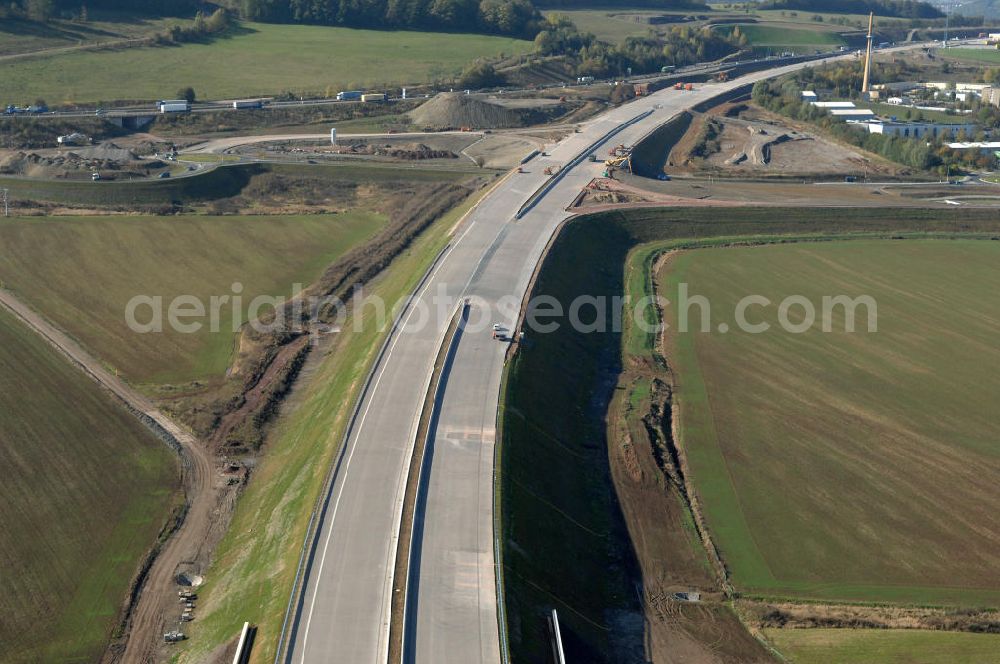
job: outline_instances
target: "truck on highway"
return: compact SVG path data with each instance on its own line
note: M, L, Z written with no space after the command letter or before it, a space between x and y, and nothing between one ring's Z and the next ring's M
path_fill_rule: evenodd
M156 104L160 113L191 112L191 104L186 100L162 100Z
M337 93L336 99L339 101L360 100L363 93L360 91L342 91Z
M386 95L383 93L369 93L361 95L361 100L364 102L382 102L386 101Z
M259 109L263 108L263 100L258 99L256 100L237 100L232 102L232 107L237 110L244 109Z

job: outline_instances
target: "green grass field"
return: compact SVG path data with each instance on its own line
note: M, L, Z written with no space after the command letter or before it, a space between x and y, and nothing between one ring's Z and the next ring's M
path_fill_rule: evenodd
M672 333L667 355L680 375L680 434L709 525L738 589L754 594L838 600L1000 606L1000 536L991 525L999 507L1000 456L990 396L1000 390L1000 353L993 338L1000 319L1000 303L993 295L1000 284L992 267L1000 256L1000 246L990 242L914 240L902 242L861 240L685 252L672 262L660 292L676 301L680 282L690 283L691 294L706 295L712 306L712 332ZM878 332L843 333L843 313L833 315L833 333L822 333L817 325L802 335L777 329L777 306L751 308L750 320L770 322L769 333L719 332L714 326L723 321L735 329L733 312L740 297L761 294L775 303L792 294L806 296L819 310L822 295L872 295L878 302ZM677 306L668 308L668 322L677 330Z
M847 43L838 33L823 29L797 28L784 25L768 25L740 24L739 28L747 38L754 49L775 51L784 50L796 52L811 51L817 49L824 50ZM732 32L732 27L727 25L716 29Z
M268 452L240 499L229 530L217 550L204 587L200 590L199 619L189 627L192 637L179 661L197 664L206 661L207 653L237 635L244 619L250 619L260 626L251 661L255 664L272 662L310 515L342 438L356 396L387 331L372 324L372 310L368 307L365 314L367 321L358 331L350 318L327 355L304 382L301 392L294 394L268 443ZM380 297L390 306L410 293L448 239L448 232L477 199L475 195L433 224L366 289L366 293Z
M1000 50L987 48L951 48L947 49L937 49L933 52L937 55L970 62L984 63L990 65L996 65L1000 64Z
M215 99L293 92L301 94L333 94L342 89L371 89L449 79L475 58L529 52L533 42L485 35L379 31L317 26L257 24L247 23L234 35L208 43L166 47L150 47L113 51L66 53L54 56L15 60L4 65L3 101L21 103L41 97L52 103L171 99L180 87L193 86L200 98Z
M193 216L159 217L25 217L0 220L0 281L81 342L93 353L134 383L182 383L222 376L231 359L234 340L232 306L221 307L219 332L214 334L206 323L201 331L186 335L167 326L166 309L173 296L193 295L208 306L210 296L233 295L232 283L242 283L242 314L244 321L252 298L257 295L289 295L294 282L307 286L336 258L375 234L386 223L383 215L360 211L332 215L223 217ZM125 322L126 303L137 294L163 297L164 333L135 334ZM148 308L138 311L144 321L148 315Z
M3 571L0 630L4 662L92 662L100 659L130 581L143 555L154 543L174 503L179 485L175 455L94 383L5 310L0 310L0 466L4 470L0 490L0 557Z
M766 637L791 664L826 664L830 662L841 664L986 664L1000 662L1000 636L993 634L961 633L934 631L898 630L805 629L765 630Z
M653 31L668 29L670 25L651 25L636 19L675 13L668 11L659 11L647 9L630 9L626 8L606 9L559 9L544 10L545 15L556 15L568 17L581 32L594 34L598 39L611 43L621 42L630 37L643 37Z

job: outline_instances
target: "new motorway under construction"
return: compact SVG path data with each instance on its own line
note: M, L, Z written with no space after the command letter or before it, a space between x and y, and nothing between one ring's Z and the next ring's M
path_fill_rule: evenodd
M470 214L423 280L389 336L360 399L319 514L315 537L306 544L303 579L292 605L280 661L298 664L326 662L385 663L389 656L393 595L406 591L401 653L404 663L473 662L492 663L506 661L494 542L494 454L499 396L508 335L518 329L518 312L535 268L560 225L572 214L565 210L604 166L587 160L591 153L606 154L610 145L632 144L682 111L726 92L812 64L817 60L761 71L731 81L700 84L693 90L664 90L635 100L584 123L581 128L501 181ZM468 301L467 326L452 338L426 443L409 557L408 579L394 578L395 561L401 537L400 525L409 466L435 364L458 305ZM498 341L492 324L499 325L502 339Z

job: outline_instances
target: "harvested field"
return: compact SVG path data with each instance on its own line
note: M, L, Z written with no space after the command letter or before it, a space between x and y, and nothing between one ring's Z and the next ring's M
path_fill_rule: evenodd
M1000 635L907 630L812 629L808 630L767 630L766 637L793 664L826 664L830 662L841 664L985 664L998 662L997 652L1000 647Z
M178 470L175 455L106 392L6 311L0 310L0 465L5 470L0 489L0 561L4 582L0 636L6 662L98 662L113 628L118 624L120 607L143 557L153 545L177 502Z
M177 295L191 295L207 305L211 296L233 295L232 283L242 284L241 315L245 321L251 299L258 294L289 295L293 283L308 285L336 258L373 235L385 224L385 217L376 213L355 212L346 214L275 217L133 217L11 218L0 221L0 276L5 284L133 383L184 383L222 378L233 356L232 308L222 307L218 334L211 332L207 319L198 333L188 334L171 329L164 317L164 332L140 334L131 331L125 321L125 305L136 295L160 296L167 303Z
M1000 249L994 241L866 241L692 251L673 257L661 280L661 294L676 301L679 283L690 284L690 295L705 295L711 304L711 331L668 334L667 357L679 377L679 434L708 525L737 589L748 593L842 601L885 602L997 607L1000 603L1000 537L993 526L1000 503L995 487L1000 478L1000 454L990 400L1000 387L1000 352L993 340L1000 313L994 293L1000 286L994 268ZM736 331L732 316L740 297L761 294L775 304L790 294L802 295L818 309L823 295L869 295L877 301L877 332L867 333L866 309L861 308L857 332L845 333L843 309L835 309L829 334L817 323L800 335L780 329L775 306L751 308L753 321L770 323L771 331L761 334ZM678 330L678 307L667 308L670 330ZM800 306L789 315L794 324L803 319ZM727 333L715 327L722 321L734 330Z

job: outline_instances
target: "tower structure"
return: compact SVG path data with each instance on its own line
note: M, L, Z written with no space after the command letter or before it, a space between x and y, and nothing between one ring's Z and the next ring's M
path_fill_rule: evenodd
M874 14L870 13L866 47L866 52L862 88L861 93L867 97L870 91L870 79L872 59L873 41L873 36Z

